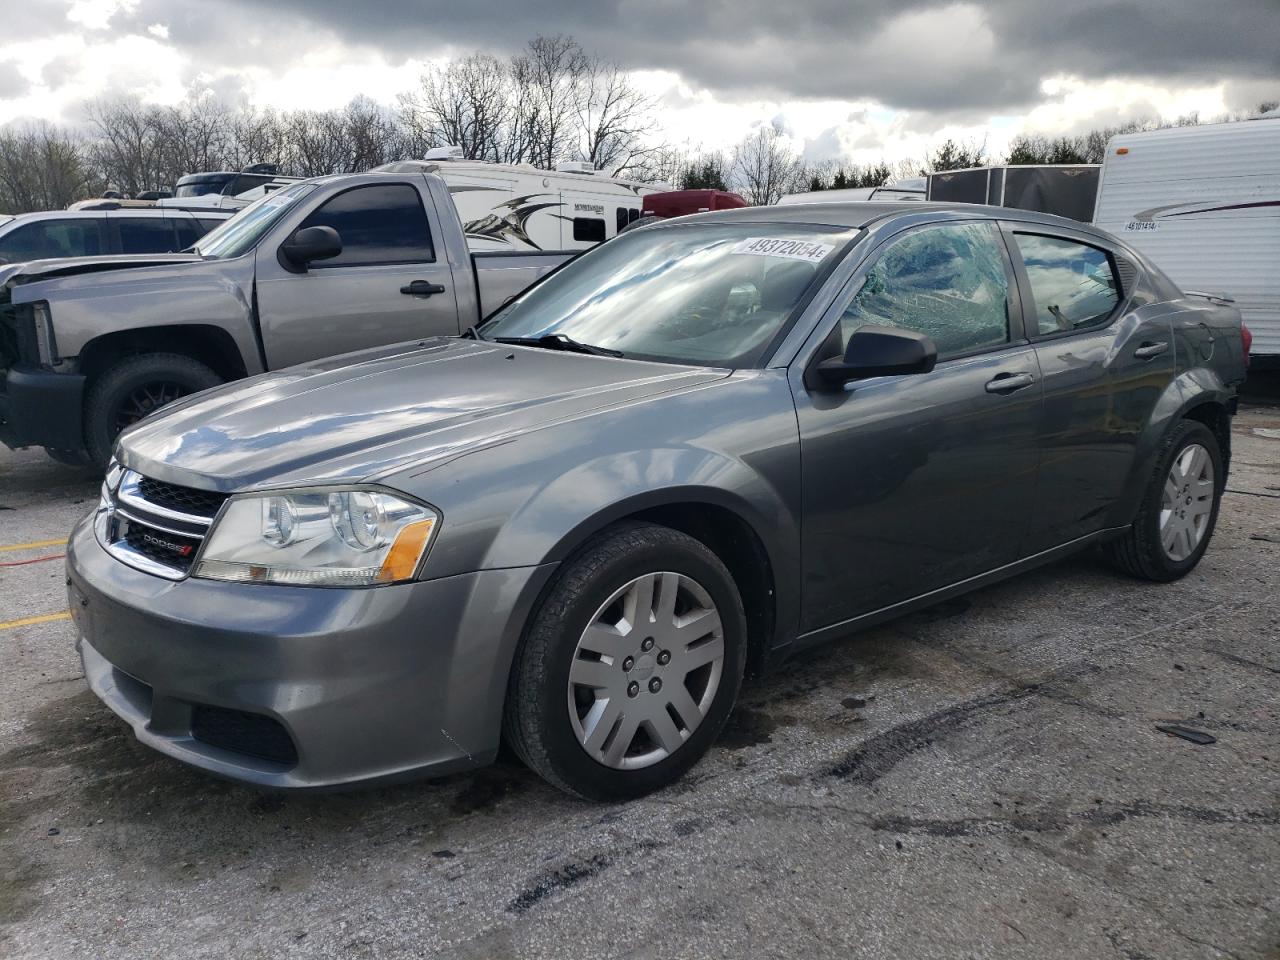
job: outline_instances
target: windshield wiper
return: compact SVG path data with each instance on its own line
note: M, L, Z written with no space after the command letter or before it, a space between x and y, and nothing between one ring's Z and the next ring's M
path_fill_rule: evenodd
M496 337L491 339L499 343L536 347L581 353L599 356L620 357L624 356L623 352L580 342L564 334L553 333L537 337Z

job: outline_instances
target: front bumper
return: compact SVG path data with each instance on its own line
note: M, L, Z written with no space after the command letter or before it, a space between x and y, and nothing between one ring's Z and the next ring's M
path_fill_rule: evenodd
M367 589L333 589L225 583L192 578L174 583L124 565L102 550L87 518L74 530L67 553L69 599L87 679L94 692L132 727L141 741L170 756L219 775L270 787L319 788L440 774L484 765L496 754L509 668L525 618L555 565L478 572L438 580Z
M34 445L66 450L80 450L84 447L82 412L85 377L81 375L58 373L46 370L16 367L5 371L0 384L0 442L14 449Z

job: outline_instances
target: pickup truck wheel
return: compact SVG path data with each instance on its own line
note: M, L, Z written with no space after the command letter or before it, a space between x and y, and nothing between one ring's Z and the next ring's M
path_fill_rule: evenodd
M528 765L555 786L587 799L616 800L640 796L678 780L707 750L726 722L741 684L746 652L746 619L736 584L719 558L702 543L678 531L652 524L629 524L606 531L565 564L532 618L513 669L504 722L507 740Z
M1199 422L1186 420L1174 427L1165 439L1136 518L1124 536L1104 546L1104 552L1115 565L1131 575L1159 582L1167 582L1180 578L1196 566L1206 550L1216 523L1225 477L1219 445L1212 431Z
M103 467L108 461L120 432L161 407L183 396L218 385L224 381L211 368L191 358L177 354L153 353L126 358L94 380L87 394L85 410L85 439L88 453L94 463Z

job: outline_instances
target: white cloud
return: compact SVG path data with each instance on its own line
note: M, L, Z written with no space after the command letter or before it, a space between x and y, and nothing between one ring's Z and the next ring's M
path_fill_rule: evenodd
M141 0L74 0L66 13L67 20L93 30L104 30L108 28L113 17L119 12L132 13L137 7Z
M165 40L169 39L169 31L168 26L162 23L155 23L148 26L147 33L154 37Z

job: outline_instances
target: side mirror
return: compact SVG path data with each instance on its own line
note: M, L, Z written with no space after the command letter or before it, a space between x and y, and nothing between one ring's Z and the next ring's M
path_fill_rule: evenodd
M278 253L282 265L295 272L304 271L311 262L335 257L342 253L343 244L337 231L327 226L315 226L299 229L280 246Z
M928 336L912 331L891 327L868 325L858 329L851 335L843 357L834 357L821 361L813 368L817 385L824 385L830 388L842 386L852 380L881 376L926 373L934 369L937 358L936 346Z

